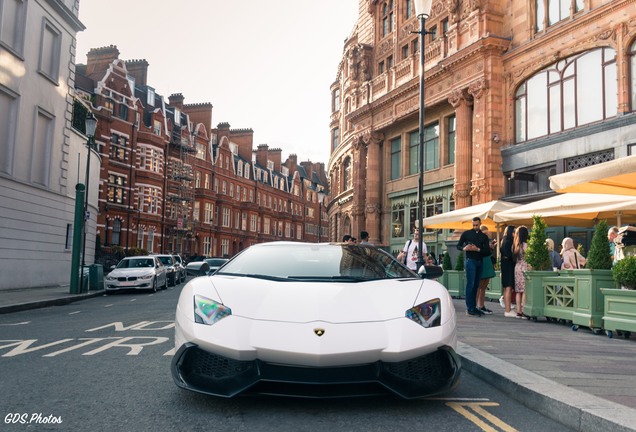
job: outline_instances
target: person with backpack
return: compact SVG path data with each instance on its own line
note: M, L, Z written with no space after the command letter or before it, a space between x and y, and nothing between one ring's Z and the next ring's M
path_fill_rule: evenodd
M419 234L419 229L415 228L413 232L413 238L408 240L405 245L402 251L398 254L397 259L404 264L411 270L417 271L418 252ZM427 253L427 248L426 244L422 241L422 255L425 257Z

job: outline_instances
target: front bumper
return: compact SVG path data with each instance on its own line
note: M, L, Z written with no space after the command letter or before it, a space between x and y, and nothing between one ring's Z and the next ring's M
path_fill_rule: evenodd
M444 347L425 355L404 361L394 362L377 361L372 363L356 365L323 367L307 367L274 363L258 360L241 361L208 352L191 343L186 343L180 347L172 361L172 374L175 382L179 387L196 392L223 397L231 397L243 394L263 394L320 398L376 395L389 393L407 399L431 396L449 391L458 384L461 371L460 359L452 348Z

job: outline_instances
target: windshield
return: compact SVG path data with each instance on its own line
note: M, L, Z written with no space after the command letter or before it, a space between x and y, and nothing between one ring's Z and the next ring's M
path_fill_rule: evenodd
M168 266L172 265L172 258L169 256L165 256L161 257L158 257L161 262L165 265Z
M255 277L262 277L281 278L291 280L345 280L357 281L398 278L412 278L417 276L398 262L389 254L372 246L293 243L268 243L249 248L237 256L223 267L217 274L249 275Z
M154 268L154 262L152 258L134 258L132 259L126 259L121 261L117 266L117 268Z

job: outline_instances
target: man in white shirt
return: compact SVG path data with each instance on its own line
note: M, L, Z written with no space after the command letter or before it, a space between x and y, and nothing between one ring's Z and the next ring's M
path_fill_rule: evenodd
M418 252L419 234L419 229L415 228L413 234L413 239L406 242L402 252L398 255L397 259L401 262L406 264L408 268L412 270L417 271ZM422 241L422 255L425 257L427 254L427 248L426 244Z

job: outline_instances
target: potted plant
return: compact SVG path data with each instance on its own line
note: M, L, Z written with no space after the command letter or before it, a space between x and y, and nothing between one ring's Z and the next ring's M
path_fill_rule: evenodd
M545 301L542 277L554 276L551 266L551 262L548 248L545 242L547 236L545 232L547 226L543 218L539 215L533 215L533 226L529 236L527 249L525 253L524 257L530 268L525 274L526 280L526 303L524 307L524 313L534 320L539 316L543 316Z
M603 294L600 288L614 288L615 284L610 270L612 263L610 254L609 243L607 239L608 225L606 221L602 220L595 225L595 229L587 260L585 269L575 269L567 272L575 277L574 292L574 309L572 317L573 329L576 330L580 324L590 328L597 334L603 326L604 304Z
M636 331L636 256L628 256L618 261L611 270L613 278L617 284L625 289L615 289L601 288L604 298L604 307L603 326L609 338L612 338L614 332L621 334L628 338L633 331Z
M459 251L456 261L455 265L454 270L445 270L445 273L448 274L447 281L447 289L452 297L461 297L465 296L465 280L464 255L464 251ZM450 262L450 256L449 259Z
M450 255L447 251L443 256L442 262L441 265L444 272L442 276L439 280L446 288L448 285L448 275L447 271L452 270L452 263Z
M618 261L612 269L612 275L617 284L623 288L629 290L636 290L636 256L628 256Z

